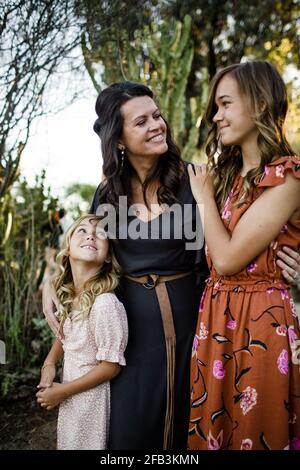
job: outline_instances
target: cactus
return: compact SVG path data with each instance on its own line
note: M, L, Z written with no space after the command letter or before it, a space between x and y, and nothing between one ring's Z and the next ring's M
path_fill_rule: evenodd
M188 100L186 90L194 56L194 44L191 38L192 20L191 16L186 15L183 22L176 21L174 29L170 31L170 25L164 21L145 27L143 32L135 34L133 41L129 42L126 37L122 37L122 31L112 34L112 40L101 45L96 43L95 37L88 48L85 35L82 39L82 47L86 68L97 91L101 90L103 84L109 84L117 81L128 80L141 81L151 87L157 98L163 114L170 124L175 140L181 148L184 158L191 159L197 151L199 129L196 125L200 118L206 93L206 87L204 86L199 96ZM96 64L101 64L103 68L101 74L96 72Z

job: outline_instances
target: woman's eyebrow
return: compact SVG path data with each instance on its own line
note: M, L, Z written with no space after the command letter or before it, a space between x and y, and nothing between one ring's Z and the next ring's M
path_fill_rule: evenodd
M136 122L134 121L141 119L141 118L145 118L149 115L144 114L146 115L141 115L136 117L131 121L134 122ZM153 115L154 114L158 111L160 110L157 108L151 113L148 113Z

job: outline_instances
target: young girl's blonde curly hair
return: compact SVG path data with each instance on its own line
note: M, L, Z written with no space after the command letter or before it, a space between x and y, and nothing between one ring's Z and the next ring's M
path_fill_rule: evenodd
M58 254L56 259L57 267L57 271L53 279L53 284L59 301L58 314L59 321L62 325L71 312L76 295L71 268L69 257L70 243L72 237L76 229L83 221L87 219L91 222L100 223L103 218L90 214L88 214L77 219L68 230L63 241L62 249ZM110 243L109 249L110 261L105 261L96 274L85 283L82 292L79 294L78 301L82 315L82 318L86 318L89 314L92 306L97 296L103 293L112 292L118 285L121 272L120 266L115 257Z

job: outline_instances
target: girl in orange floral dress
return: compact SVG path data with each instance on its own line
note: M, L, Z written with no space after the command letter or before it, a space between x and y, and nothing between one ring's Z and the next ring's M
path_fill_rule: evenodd
M283 80L271 64L263 61L253 61L227 67L218 72L213 81L206 113L208 128L208 140L207 144L208 166L188 167L194 196L199 205L204 228L208 261L211 273L202 298L192 354L191 379L191 411L189 431L189 449L229 450L300 449L300 334L299 323L289 287L284 280L276 263L276 255L286 244L291 249L300 250L300 159L295 156L285 136L283 127L287 111L287 96Z

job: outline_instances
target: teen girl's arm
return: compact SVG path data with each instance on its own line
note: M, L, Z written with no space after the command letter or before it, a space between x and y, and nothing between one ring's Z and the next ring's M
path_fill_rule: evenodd
M266 189L263 193L249 208L243 215L230 236L220 217L213 193L213 185L210 177L206 172L206 168L203 164L201 167L195 167L195 173L190 165L189 172L192 190L195 198L200 207L200 213L204 228L204 235L215 269L222 275L231 275L242 270L275 239L283 226L299 208L300 192L300 182L287 171L285 181L282 185Z
M41 376L40 381L37 387L38 389L44 388L48 388L52 386L56 373L56 363L62 358L63 354L62 342L58 339L56 339L53 344L51 349L45 360L41 370Z

